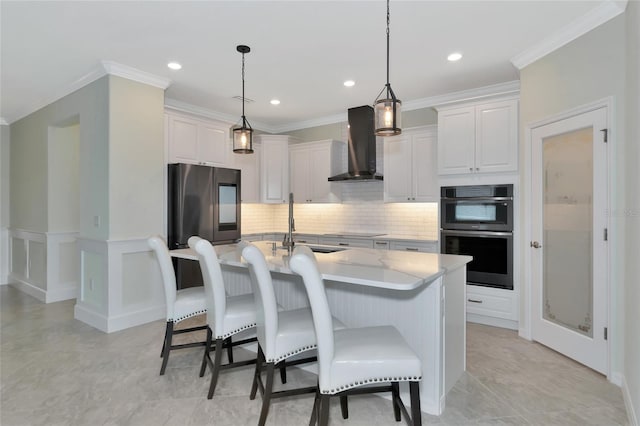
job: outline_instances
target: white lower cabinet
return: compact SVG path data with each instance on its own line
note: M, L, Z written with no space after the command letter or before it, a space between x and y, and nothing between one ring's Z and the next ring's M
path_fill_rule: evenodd
M417 252L438 253L438 242L406 242L390 241L390 250L410 251Z
M318 236L314 235L302 234L294 234L293 238L294 242L302 244L318 244L319 240Z
M329 237L319 237L319 243L325 245L329 245L345 247L374 248L374 244L373 240L364 238L362 239L351 238Z
M518 301L517 293L512 290L507 290L471 285L467 285L467 294L466 301L468 321L514 329L517 329L519 316Z

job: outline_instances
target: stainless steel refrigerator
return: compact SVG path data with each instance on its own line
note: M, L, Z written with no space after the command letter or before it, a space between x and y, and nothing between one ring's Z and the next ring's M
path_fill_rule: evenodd
M190 237L196 235L209 241L213 244L221 244L234 242L240 239L241 233L241 177L240 170L178 163L168 165L168 245L170 249L186 248ZM201 273L197 262L186 260L174 261L179 288L202 284Z

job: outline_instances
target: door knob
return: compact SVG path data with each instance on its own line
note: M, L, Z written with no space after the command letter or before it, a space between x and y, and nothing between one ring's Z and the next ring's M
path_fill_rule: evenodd
M541 247L541 244L537 241L532 241L531 243L530 241L530 246L537 249Z

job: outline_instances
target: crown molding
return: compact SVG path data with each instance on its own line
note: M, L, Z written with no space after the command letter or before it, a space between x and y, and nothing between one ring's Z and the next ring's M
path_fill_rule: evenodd
M515 56L511 60L512 64L520 70L592 30L624 12L627 5L627 0L605 0L599 5L584 15L575 20L566 26L535 45Z
M202 117L216 120L233 125L240 122L240 116L228 114L197 106L170 98L165 97L165 108L180 112L197 115ZM273 126L260 122L249 121L253 129L264 131L268 133L276 133Z
M403 102L403 111L409 111L419 109L446 105L447 104L481 99L492 97L510 95L518 96L520 89L520 81L512 81L446 94ZM279 125L271 125L264 123L252 123L252 127L268 133L275 134L325 125L346 122L348 118L346 112L338 114L307 120ZM165 107L177 111L196 115L229 123L234 123L238 121L238 117L195 106L175 99L165 98Z
M57 91L51 96L41 99L30 106L21 110L13 117L7 117L8 122L12 123L27 116L44 107L57 101L62 98L107 75L114 75L147 84L165 90L170 83L169 79L161 77L110 61L101 61L101 63L95 67L86 74L66 86Z
M101 61L102 66L104 69L106 74L117 76L152 86L165 90L171 83L170 79L162 77L124 65L111 61Z

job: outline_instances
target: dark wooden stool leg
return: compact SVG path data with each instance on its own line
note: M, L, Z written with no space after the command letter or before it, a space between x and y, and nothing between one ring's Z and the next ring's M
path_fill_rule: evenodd
M286 384L287 380L286 371L286 366L284 361L283 360L280 364L279 369L280 367L280 374L281 382L282 384Z
M206 370L207 360L209 357L209 353L211 349L212 331L210 328L207 328L207 336L206 340L204 353L200 371L199 376L199 377L203 377Z
M415 426L422 426L422 422L420 402L420 395L419 382L410 382L410 390L412 425Z
M347 396L345 395L341 396L340 395L340 399L341 411L343 419L348 419L348 403Z
M267 363L267 379L266 381L262 404L261 414L259 419L258 426L264 426L269 411L271 395L272 395L275 364L273 363Z
M227 351L228 363L231 364L233 363L232 337L228 337L225 341L227 344Z
M328 426L329 415L330 395L324 394L320 394L320 403L319 422L319 426Z
M220 371L221 363L223 348L223 339L216 339L215 348L215 353L214 364L212 370L212 374L210 386L207 398L212 400L217 383L218 376Z
M261 372L261 367L264 361L264 355L261 348L258 343L258 351L256 360L256 364L252 386L250 394L250 400L254 400L257 392L258 387L258 383Z
M400 399L399 388L399 383L397 382L393 382L391 383L392 389L392 402L395 420L399 422L400 420L401 422L401 413L400 404L399 397Z
M317 387L314 399L314 404L312 410L312 414L310 419L309 426L314 426L316 425L316 421L318 417L319 406L319 402L320 396L319 387Z
M166 367L168 362L172 341L173 327L173 321L168 321L166 325L165 340L163 347L163 354L162 356L163 360L160 372L160 375L164 375Z

